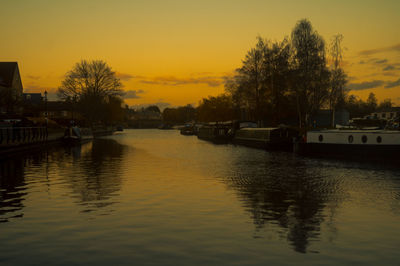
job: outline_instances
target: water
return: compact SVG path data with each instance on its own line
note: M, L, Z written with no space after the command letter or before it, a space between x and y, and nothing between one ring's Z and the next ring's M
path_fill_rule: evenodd
M305 158L282 152L270 152L231 145L215 145L190 136L182 136L176 131L148 130L127 130L122 133L73 148L58 147L0 160L0 265L155 265L212 265L319 264L400 265L400 167L389 165Z

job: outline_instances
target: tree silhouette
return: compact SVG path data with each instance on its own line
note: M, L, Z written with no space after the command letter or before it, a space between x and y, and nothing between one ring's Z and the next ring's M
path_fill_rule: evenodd
M120 81L106 62L99 60L88 61L84 60L75 64L72 70L67 73L61 85L58 90L58 96L62 99L71 103L74 105L77 104L80 111L90 122L101 121L106 122L121 116L118 114L121 108L122 100L118 97L123 94L121 89L122 85Z

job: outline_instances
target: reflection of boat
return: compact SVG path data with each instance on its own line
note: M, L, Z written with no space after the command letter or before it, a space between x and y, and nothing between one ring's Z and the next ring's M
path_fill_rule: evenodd
M91 129L89 128L81 128L74 126L76 127L70 127L66 129L64 135L63 139L65 143L72 144L81 143L92 140L93 138L93 133Z
M287 150L291 150L293 147L293 138L298 136L298 131L287 127L280 127L276 128L243 128L236 131L233 140L234 143L258 148L268 149Z
M320 131L311 131L307 132L307 136L302 148L304 153L309 154L314 154L330 156L355 156L358 158L396 158L400 153L400 131L394 130L322 130Z

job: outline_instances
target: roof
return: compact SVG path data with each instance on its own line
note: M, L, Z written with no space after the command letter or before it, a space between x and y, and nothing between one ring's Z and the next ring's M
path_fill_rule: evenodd
M0 62L0 86L7 87L12 87L12 84L14 76L15 69L18 68L18 63L16 62Z

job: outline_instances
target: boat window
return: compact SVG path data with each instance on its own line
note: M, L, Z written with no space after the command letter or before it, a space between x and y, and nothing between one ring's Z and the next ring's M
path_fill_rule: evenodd
M365 143L367 142L367 137L368 136L364 135L362 137L362 142Z
M353 143L354 138L351 134L348 138L348 142L351 143Z
M319 138L318 138L321 143L323 140L323 135L319 135Z
M379 144L380 143L382 142L382 137L380 136L378 136L376 140Z

